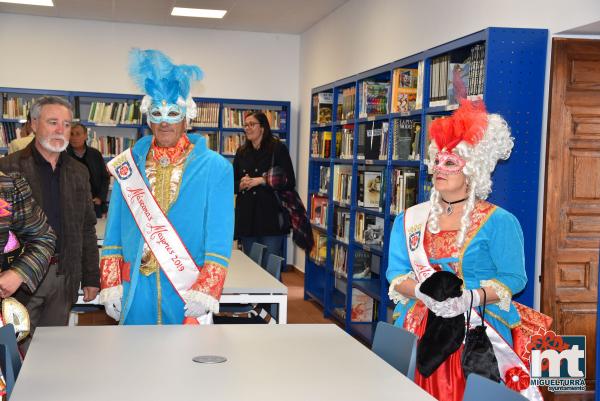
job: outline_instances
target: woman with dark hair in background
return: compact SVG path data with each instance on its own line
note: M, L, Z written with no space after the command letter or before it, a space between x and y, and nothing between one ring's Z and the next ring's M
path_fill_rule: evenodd
M267 246L267 253L283 256L283 243L284 239L290 231L289 221L282 212L274 190L267 182L267 172L274 167L281 169L285 183L277 186L278 190L292 190L295 186L295 177L292 164L287 147L278 138L273 136L268 119L263 112L252 112L246 116L244 126L246 141L237 151L233 162L236 198L235 217L235 238L241 242L245 253L249 254L252 244L257 242Z

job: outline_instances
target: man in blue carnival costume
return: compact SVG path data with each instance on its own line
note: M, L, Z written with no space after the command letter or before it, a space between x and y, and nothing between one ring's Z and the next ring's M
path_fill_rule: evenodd
M153 135L141 138L134 146L109 162L108 167L115 179L109 207L108 219L101 261L101 286L100 301L104 304L107 314L122 324L208 324L212 322L212 313L218 312L219 300L227 272L233 237L233 177L231 164L218 154L208 149L204 138L196 135L187 135L185 131L197 112L196 105L190 95L190 81L200 79L203 73L197 66L175 65L161 51L133 49L130 54L130 74L136 83L145 93L140 109L146 115Z

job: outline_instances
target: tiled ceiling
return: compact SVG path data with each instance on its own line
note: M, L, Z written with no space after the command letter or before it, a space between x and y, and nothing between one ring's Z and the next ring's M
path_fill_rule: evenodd
M150 0L54 0L55 7L28 6L5 3L0 3L0 13L9 13L53 17L82 19L171 26L276 33L300 34L349 0ZM195 8L224 9L228 11L223 19L212 19L181 17L175 17L170 15L173 6Z

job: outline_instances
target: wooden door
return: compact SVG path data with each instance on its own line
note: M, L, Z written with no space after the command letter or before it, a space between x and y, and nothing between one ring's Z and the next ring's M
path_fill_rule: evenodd
M586 393L555 395L554 400L569 400L592 399L595 386L595 359L596 349L595 338L598 274L598 251L600 244L600 40L555 38L553 42L549 122L547 147L542 279L542 311L554 318L554 330L560 335L586 335Z

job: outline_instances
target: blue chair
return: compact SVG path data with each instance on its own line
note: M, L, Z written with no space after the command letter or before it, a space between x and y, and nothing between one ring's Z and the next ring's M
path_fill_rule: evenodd
M249 255L250 258L256 263L261 266L263 266L263 259L267 248L266 246L256 242L255 241L252 245Z
M385 322L380 321L377 325L372 346L372 351L410 379L414 381L416 363L417 337L413 334L400 327L397 327Z
M281 281L281 274L283 267L284 262L284 258L273 254L270 254L267 261L267 271L274 277L279 281ZM279 316L278 309L279 304L271 304L269 307L269 313L273 319L274 318L278 320ZM263 310L267 305L262 305Z
M508 388L504 384L495 382L476 374L470 374L467 379L463 401L478 401L482 400L491 401L525 401L528 399L519 393Z
M14 327L11 323L10 324L0 327L0 366L6 385L6 391L7 399L9 399L21 368L22 363L18 349Z

